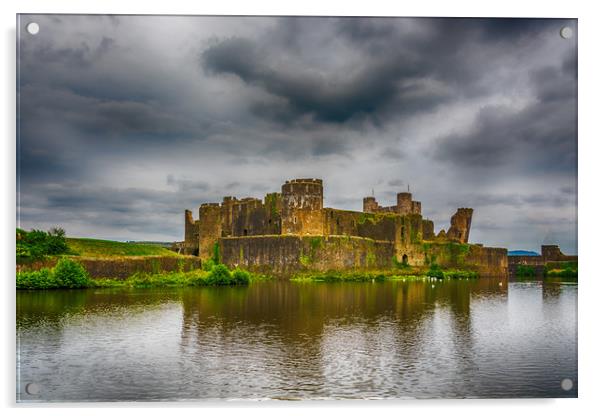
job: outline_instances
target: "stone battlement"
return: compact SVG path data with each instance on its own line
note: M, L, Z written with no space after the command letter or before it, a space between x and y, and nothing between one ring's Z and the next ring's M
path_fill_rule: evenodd
M285 184L294 183L302 183L317 184L322 185L323 183L322 179L314 179L310 178L308 179L294 179L285 181Z

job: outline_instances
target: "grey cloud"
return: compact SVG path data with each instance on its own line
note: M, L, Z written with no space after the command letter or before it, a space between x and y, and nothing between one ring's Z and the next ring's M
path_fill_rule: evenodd
M211 188L209 184L203 181L193 180L188 179L176 178L172 175L167 175L167 184L171 186L176 186L179 191L188 192L192 191L201 192L207 192Z

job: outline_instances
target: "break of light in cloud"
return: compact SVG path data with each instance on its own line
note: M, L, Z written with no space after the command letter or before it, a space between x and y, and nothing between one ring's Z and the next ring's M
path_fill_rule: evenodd
M361 210L361 199L372 191L383 204L392 204L396 193L410 185L426 216L434 220L436 229L447 228L451 214L461 205L475 208L471 240L495 246L537 250L542 242L557 242L565 252L576 252L577 153L576 110L577 39L563 40L557 32L565 25L576 31L576 20L542 19L346 18L22 15L24 23L35 20L42 27L38 36L19 33L19 157L20 225L28 229L62 225L69 234L104 238L172 241L183 239L183 209L197 209L201 202L218 201L225 195L261 197L293 177L323 177L326 206Z

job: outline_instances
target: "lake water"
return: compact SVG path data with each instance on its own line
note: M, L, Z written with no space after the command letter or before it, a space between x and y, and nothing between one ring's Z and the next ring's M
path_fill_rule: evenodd
M248 287L17 292L17 401L135 401L220 399L429 398L492 397L577 397L577 285L509 282L493 279L434 282L330 283L257 282ZM560 387L563 379L571 379L574 385L567 391ZM25 385L35 383L28 389L38 394L27 394Z

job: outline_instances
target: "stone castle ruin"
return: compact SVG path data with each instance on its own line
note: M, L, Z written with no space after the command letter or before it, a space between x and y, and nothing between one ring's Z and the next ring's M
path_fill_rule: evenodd
M219 254L220 261L231 267L242 267L250 270L285 275L301 270L371 270L386 269L402 265L425 266L435 263L445 267L459 267L477 270L483 275L507 274L507 253L505 249L468 244L473 209L460 207L452 217L449 229L435 234L433 221L422 217L421 202L413 200L410 192L397 193L396 205L381 207L374 197L363 198L363 213L323 207L323 184L321 179L295 179L284 182L280 192L266 194L265 199L224 197L222 203L208 203L200 205L198 221L194 219L191 211L185 210L185 238L183 249L186 254L197 255L204 261Z

